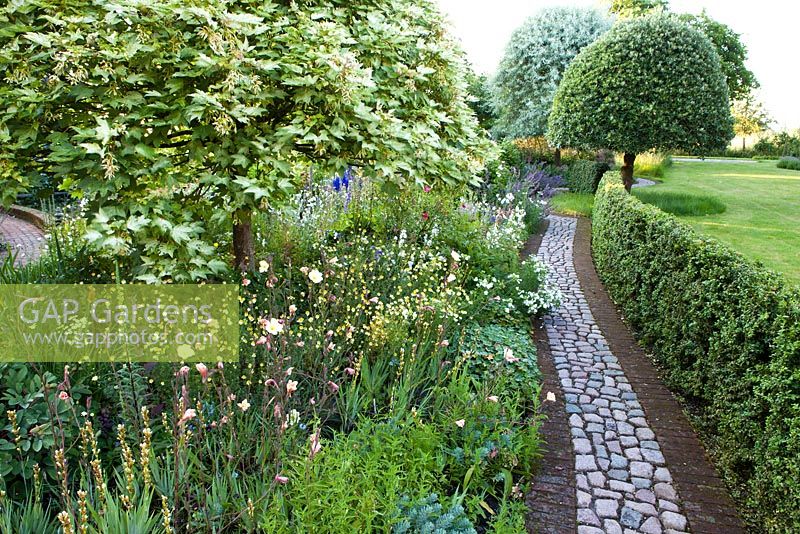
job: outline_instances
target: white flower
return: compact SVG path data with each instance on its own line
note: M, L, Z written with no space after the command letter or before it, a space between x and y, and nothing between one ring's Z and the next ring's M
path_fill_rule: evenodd
M272 335L277 335L284 331L284 326L282 322L275 318L271 318L266 322L265 330Z
M448 283L451 283L456 280L456 276L452 273L448 275L447 280Z
M245 412L249 409L251 405L247 399L245 399L238 403L237 404L242 411Z
M266 260L261 260L259 263L259 272L262 273L266 273L269 269L269 264Z
M308 274L309 279L315 284L319 284L323 280L323 276L321 272L316 269L312 269Z
M452 252L451 250L451 255L452 259L456 262L459 262L461 259L461 257L459 253L454 250Z
M511 348L505 347L504 350L504 359L509 363L513 363L519 361L519 358L515 357Z

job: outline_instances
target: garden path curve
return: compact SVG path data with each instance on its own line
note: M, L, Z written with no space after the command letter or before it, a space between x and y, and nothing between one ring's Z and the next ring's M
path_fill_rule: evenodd
M0 261L4 260L8 253L9 246L15 255L15 265L20 266L37 259L40 255L45 244L44 233L40 228L31 223L9 215L5 217L0 213Z
M634 361L624 353L625 367L612 350L593 313L596 303L587 302L576 267L575 239L578 222L575 218L550 216L547 230L542 238L537 256L550 267L549 278L564 294L562 306L544 319L546 335L567 417L574 462L569 470L575 480L577 534L624 533L743 532L731 502L676 402L653 372L641 370L649 364ZM615 345L625 352L635 352L633 340L623 346L614 331ZM590 299L599 300L594 288L590 288ZM629 331L621 324L613 326L615 330L621 328L630 336ZM586 251L581 252L588 257L588 240L584 237ZM682 484L675 483L676 469ZM636 393L640 388L645 398Z

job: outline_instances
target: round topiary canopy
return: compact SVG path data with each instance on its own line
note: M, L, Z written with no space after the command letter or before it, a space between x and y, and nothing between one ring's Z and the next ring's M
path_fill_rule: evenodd
M711 43L703 34L671 16L658 14L619 23L610 31L580 53L568 68L556 93L548 125L548 141L555 146L596 149L607 148L628 154L632 165L634 155L652 149L670 150L679 149L700 153L725 147L733 135L726 82L720 68L720 60Z

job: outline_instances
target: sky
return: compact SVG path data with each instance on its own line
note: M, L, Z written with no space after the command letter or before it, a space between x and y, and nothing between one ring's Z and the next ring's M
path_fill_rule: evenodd
M798 21L800 17L800 1L791 0L670 0L671 11L678 13L699 13L705 8L710 17L728 25L740 35L749 52L747 65L755 74L761 85L757 95L776 122L772 129L800 129L800 69L798 65L800 46ZM460 41L476 71L492 75L499 63L512 32L527 18L542 8L563 5L594 7L605 10L607 5L598 0L436 0L451 21L453 33Z

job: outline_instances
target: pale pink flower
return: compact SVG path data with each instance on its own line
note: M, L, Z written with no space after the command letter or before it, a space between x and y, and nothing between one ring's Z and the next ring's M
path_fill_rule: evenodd
M491 402L496 403L500 400L499 399L498 396L494 395L491 395L486 398Z
M446 347L449 346L449 340L445 339L441 341L439 345L442 347Z
M292 375L293 371L293 367L290 367L286 369L285 374L287 377Z
M287 484L289 480L288 477L279 474L274 477L274 481L279 484L283 485Z
M297 310L297 306L293 304L289 306L289 313L290 315L294 315L295 314Z
M181 425L190 420L196 418L197 414L195 409L188 408L190 409L186 409L183 415L179 421L178 420L178 425Z
M176 377L185 378L189 373L190 369L188 366L184 365L176 372Z
M265 386L270 387L276 387L277 389L278 385L277 382L273 379L270 378L265 381Z
M224 367L223 362L222 363L221 361L217 363L217 367L219 370L223 370Z
M256 340L255 344L258 346L264 345L267 343L267 339L265 336L261 336Z
M200 374L202 379L202 382L206 382L209 374L209 371L206 365L202 363L197 363L195 367Z
M245 287L250 285L251 283L250 279L244 278L242 280L242 285L245 286Z
M286 390L289 397L291 397L293 393L297 390L298 382L293 380L289 380L286 384Z
M369 299L369 302L373 304L377 304L379 302L379 298L377 297L373 297Z
M310 446L309 459L313 459L321 450L321 444L319 440L319 432L317 432L310 437Z
M70 397L66 391L61 391L58 396L60 400L64 401L68 401Z
M352 376L355 374L356 370L350 367L348 367L344 369L344 371L347 375Z
M336 383L332 381L328 381L328 383L327 384L330 389L332 393L334 393L338 392L339 388L339 387Z
M460 427L458 428L463 428L465 425L465 421L464 419L460 419L460 420L455 421L456 426Z
M304 341L300 340L295 343L296 346L301 348L304 347Z

